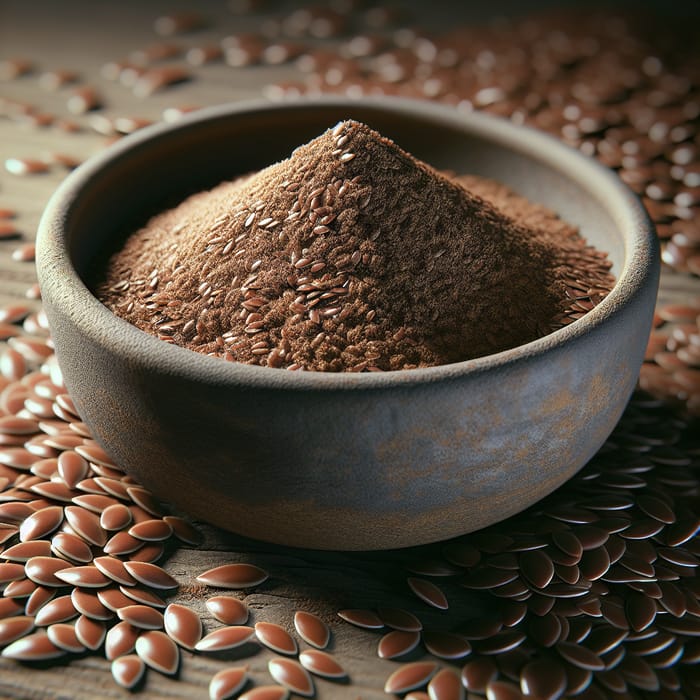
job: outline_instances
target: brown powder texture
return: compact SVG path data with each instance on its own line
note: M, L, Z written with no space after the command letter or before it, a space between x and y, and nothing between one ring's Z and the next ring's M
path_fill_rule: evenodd
M131 236L110 260L96 293L111 310L143 330L185 348L239 362L280 368L325 371L367 371L408 369L450 363L501 351L545 335L596 304L613 284L605 255L590 248L575 230L544 208L530 203L499 184L473 177L452 178L421 162L364 124L346 120L293 152L288 160L190 197L177 206L156 216ZM587 309L570 306L579 300Z

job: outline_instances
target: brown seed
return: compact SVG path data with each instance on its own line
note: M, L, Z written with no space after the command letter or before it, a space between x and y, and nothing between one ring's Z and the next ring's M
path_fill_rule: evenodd
M419 619L411 613L405 610L397 608L380 608L377 612L385 626L391 627L393 629L405 631L418 631L422 630L423 626Z
M524 700L524 696L515 685L512 684L505 681L496 680L490 682L486 689L486 696L487 700Z
M113 611L102 604L97 594L93 592L75 588L71 593L71 598L74 606L78 613L95 620L110 620L113 616Z
M231 649L240 646L250 640L256 632L252 627L244 626L227 626L215 630L204 636L195 646L196 651L218 651L226 649Z
M124 586L120 586L120 590L124 595L141 604L162 609L166 609L167 605L162 599L149 589L143 588L136 586Z
M42 509L34 513L23 522L19 531L20 541L23 542L40 538L54 531L60 525L63 520L63 508L59 506L52 506Z
M524 577L537 588L544 588L551 582L554 575L554 567L551 560L544 551L541 550L525 551L519 557L520 570Z
M39 556L34 557L27 561L24 568L26 576L36 583L43 586L56 587L63 586L64 582L55 576L56 572L73 567L70 563L61 559L51 557Z
M207 571L197 577L197 581L212 586L223 588L240 589L252 587L259 585L268 579L268 574L262 569L252 564L240 563L224 565Z
M195 529L192 525L182 518L175 516L164 516L163 520L171 526L174 536L184 543L194 546L200 545L202 541L202 536L200 532Z
M166 522L159 519L153 519L140 522L132 526L128 531L131 536L144 541L159 541L164 540L172 535L172 527Z
M133 626L126 622L122 621L110 628L106 635L105 642L105 655L108 660L112 660L119 657L132 653L135 648L135 644L141 630Z
M57 647L67 652L77 654L81 653L85 651L84 645L78 640L74 625L63 623L57 623L48 627L46 631L50 641Z
M101 98L95 89L90 86L85 85L73 90L67 101L66 105L69 111L74 114L84 114L90 111L100 108L102 104Z
M98 620L94 620L84 615L80 615L75 625L75 630L79 641L87 648L93 651L97 650L101 645L104 640L106 633L106 628L104 622Z
M462 582L463 586L470 589L481 590L491 589L505 585L515 580L518 576L518 572L515 570L504 569L484 566L474 570L469 573Z
M106 588L97 591L97 596L100 603L108 609L116 613L120 608L133 605L135 601L131 598L127 596L121 591L114 588Z
M477 693L484 693L488 684L498 676L498 669L494 661L487 657L479 657L468 662L462 667L461 677L462 683L467 690Z
M294 616L294 625L297 632L305 642L319 649L324 649L328 644L330 640L330 630L326 623L315 614L303 611L297 611Z
M610 566L610 557L605 547L600 547L596 549L590 550L584 552L578 565L581 576L590 581L595 581L607 574Z
M95 464L110 467L114 467L115 465L107 453L96 443L93 441L88 443L87 442L75 450L88 461Z
M12 502L0 503L0 519L5 523L20 523L26 518L32 515L34 512L33 508L25 503L14 501L10 501ZM0 464L2 463L0 452Z
M143 545L142 541L132 537L126 531L121 531L112 536L103 547L103 551L107 554L118 556L122 556L127 555L137 550Z
M11 238L17 238L21 236L19 229L12 223L8 221L0 221L0 240L7 240ZM18 330L16 329L12 332L7 332L11 330L9 327L4 327L4 332L1 334L6 337L4 338L13 336Z
M209 684L209 696L210 700L225 700L234 696L243 688L248 679L248 672L246 668L242 667L233 667L218 671L212 678Z
M20 262L33 262L35 259L35 243L26 243L15 248L12 252L11 256L13 260Z
M64 532L58 532L52 539L50 545L51 551L59 557L80 563L86 563L92 561L93 556L90 546L82 539L76 535Z
M416 648L421 638L420 632L409 632L397 630L392 630L381 638L378 645L377 652L379 657L391 659L407 654Z
M66 652L54 645L44 631L39 631L32 634L20 638L8 645L2 652L2 657L23 661L41 661L56 658L63 656Z
M422 634L422 641L427 651L435 656L444 659L451 660L463 658L471 653L471 644L462 636L458 634L439 630L425 630Z
M93 560L93 564L108 578L121 584L128 586L134 585L137 581L127 572L124 562L114 557L105 556L103 557L97 557Z
M662 607L674 616L679 617L683 616L687 611L686 599L682 591L673 583L664 581L658 584L662 592L662 596L659 601Z
M226 625L243 625L248 620L249 614L248 608L245 602L232 597L224 596L213 596L206 601L206 606L209 612L220 622Z
M442 668L433 676L428 685L428 695L431 700L464 700L465 695L465 691L461 683L459 674L455 669L449 668Z
M141 98L145 98L166 87L179 83L185 82L191 79L191 73L186 69L179 66L167 66L165 67L147 69L139 76L133 86L133 91L134 95Z
M520 687L523 694L527 697L536 697L545 700L553 700L560 697L566 689L567 683L567 678L564 668L552 659L541 658L530 662L522 669L520 676Z
M89 466L87 462L82 456L75 452L68 450L60 454L58 458L58 473L69 488L75 488L80 481L87 477Z
M121 656L112 660L111 672L114 679L117 684L127 689L131 689L135 687L143 677L146 667L143 660L136 655L130 654L125 656Z
M129 574L138 581L143 584L158 589L166 589L178 587L177 581L160 567L151 563L135 561L125 562L125 567Z
M640 632L648 627L653 623L657 613L657 607L656 602L652 599L640 594L630 593L627 598L625 605L625 612L632 628L636 632Z
M101 514L107 508L118 503L114 498L106 496L103 492L98 493L92 493L76 496L71 500L74 504L94 513ZM86 480L82 480L78 485L78 488L82 488Z
M273 685L262 685L254 688L245 692L239 696L238 700L287 700L289 696L289 690L281 686Z
M90 565L86 566L78 566L56 572L55 577L70 585L85 588L101 588L110 584L111 580L100 571L96 566Z
M338 616L347 622L361 628L368 629L382 629L384 624L380 617L372 611L363 609L345 609L338 612Z
M313 681L307 670L297 661L293 659L275 658L268 661L268 669L272 677L276 682L294 692L305 697L311 697L315 694L315 689Z
M70 595L65 595L51 600L38 610L35 616L35 624L38 626L46 626L61 622L64 622L79 615L74 606Z
M296 655L298 648L297 644L293 637L282 627L274 623L264 622L259 622L255 624L255 634L260 642L274 651L281 654Z
M151 607L140 604L136 604L120 607L117 611L117 615L121 620L141 629L159 629L163 627L164 623L164 617L161 612Z
M480 654L487 655L503 654L516 648L525 641L526 635L518 631L502 631L490 638L479 641L477 646L477 650Z
M137 655L150 667L164 674L173 675L178 669L180 656L178 647L164 632L158 631L149 631L141 634L136 641L135 648Z
M404 664L394 671L388 678L383 689L387 693L399 694L424 687L434 675L438 669L438 665L434 662L420 661Z
M15 616L4 619L0 619L0 647L5 646L26 635L34 629L35 622L33 617L25 616Z
M299 656L299 660L302 666L310 672L321 677L332 679L338 679L343 678L347 675L345 671L335 658L330 654L321 650L312 649L302 651Z
M31 558L37 556L50 556L51 552L51 547L49 542L45 540L30 540L32 541L21 542L9 547L0 554L0 558L15 562L26 562ZM0 573L0 582L3 582L3 577ZM22 571L23 576L23 567L21 567Z
M144 544L134 552L129 555L129 560L133 562L137 562L154 563L161 559L166 548L162 542L152 542Z
M162 515L162 510L159 503L156 500L151 492L143 488L134 486L127 486L126 491L129 498L137 505L152 515L158 517ZM166 523L172 527L171 521L177 521L184 522L186 526L187 522L173 516L169 516L163 519Z
M3 596L6 598L25 598L30 596L37 588L37 584L25 578L24 578L10 582L4 587Z
M0 598L0 621L19 614L23 607L21 603L14 599L9 597L7 598Z
M597 671L605 669L605 665L599 657L587 648L570 642L559 642L555 647L564 659L574 665L586 670Z
M165 632L178 644L186 649L193 650L202 637L203 632L202 623L198 615L191 609L181 605L175 604L171 604L165 609L164 616L164 622Z
M47 164L41 160L29 158L9 158L5 160L5 169L11 174L23 176L33 174L40 174L48 172L49 168Z
M56 596L57 591L56 591L55 587L47 587L38 585L28 598L25 607L25 614L31 616L35 616L40 609Z
M73 530L81 537L91 544L100 547L105 546L107 539L107 533L100 527L99 519L95 514L79 506L67 506L63 509L66 520Z
M443 610L448 609L449 605L447 600L441 589L431 582L426 580L413 577L408 577L407 583L416 596L431 606Z
M124 500L128 500L127 486L119 480L113 478L97 476L94 479L95 484L105 492L116 498Z
M57 501L65 503L70 503L75 493L72 489L60 482L42 482L31 485L30 491L51 501Z
M532 617L528 622L528 629L529 635L537 644L547 648L551 647L560 639L562 628L559 618L553 612L545 615Z

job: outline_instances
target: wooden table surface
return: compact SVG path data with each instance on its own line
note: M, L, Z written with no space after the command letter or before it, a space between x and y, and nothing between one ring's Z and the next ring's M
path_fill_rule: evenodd
M119 83L105 80L100 73L102 65L159 40L153 30L153 20L163 12L189 6L187 2L118 2L104 3L6 0L0 1L0 59L25 55L37 63L33 74L0 84L0 97L26 102L43 111L75 119L83 128L77 133L67 133L54 126L34 128L0 116L0 163L12 157L42 158L46 153L59 152L82 160L104 148L108 139L90 127L90 115L71 116L66 109L67 88L52 92L39 88L37 77L43 71L62 68L78 71L82 82L96 85L106 104L101 114L160 120L164 109L173 105L206 105L261 96L265 84L294 77L293 69L287 66L260 66L239 71L220 63L192 69L195 79L141 99ZM255 619L277 622L289 627L295 609L314 610L332 625L335 635L332 649L347 669L351 682L343 685L317 681L318 698L386 698L382 688L395 663L376 657L377 637L339 621L335 612L342 607L376 607L377 603L414 608L415 600L400 581L400 554L348 554L295 551L242 540L204 526L205 541L200 548L178 547L167 560L166 568L182 585L174 600L186 603L208 620L201 588L193 583L196 574L215 565L236 561L252 561L270 571L271 579L246 597ZM84 655L66 664L42 664L40 669L0 659L0 698L114 698L130 696L112 681L108 662L96 655ZM17 209L16 224L24 241L32 240L44 205L67 171L54 166L47 174L17 177L0 168L0 207ZM219 658L185 653L181 671L176 680L151 672L140 696L147 698L204 698L210 676L237 657L233 653ZM225 2L188 3L211 19L211 28L174 40L185 45L206 43L234 31L255 30L258 19L233 15ZM20 241L0 241L0 306L13 301L26 303L25 291L36 280L32 263L13 261L11 254ZM698 279L665 271L661 293L662 300L682 300L699 291ZM265 666L272 654L262 649L245 660L256 680L270 682ZM457 618L478 613L469 609L469 599L463 596L449 612ZM423 18L426 23L445 22L447 2L429 4L439 11ZM425 606L421 613L426 622L444 620L443 613Z

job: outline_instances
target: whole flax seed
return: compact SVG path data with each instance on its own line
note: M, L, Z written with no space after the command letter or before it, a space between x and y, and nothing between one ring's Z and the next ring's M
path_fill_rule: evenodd
M279 368L331 371L363 371L409 369L459 361L493 353L531 341L578 317L602 299L613 282L605 255L589 248L575 230L553 214L493 183L476 178L455 179L421 162L364 124L346 120L293 152L290 158L256 173L190 197L175 208L158 215L130 237L109 262L97 294L117 314L164 341L230 360ZM588 288L603 289L598 295L586 295Z

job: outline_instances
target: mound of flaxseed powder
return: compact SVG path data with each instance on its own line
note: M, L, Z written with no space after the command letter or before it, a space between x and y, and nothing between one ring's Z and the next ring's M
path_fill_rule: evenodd
M529 203L496 183L473 178L460 180L441 174L363 124L348 120L295 150L290 158L251 175L190 197L175 208L155 216L111 258L97 294L111 310L143 330L185 348L239 362L279 368L336 371L398 370L449 363L497 352L543 336L594 305L613 284L604 255L587 247L576 231L547 210Z

